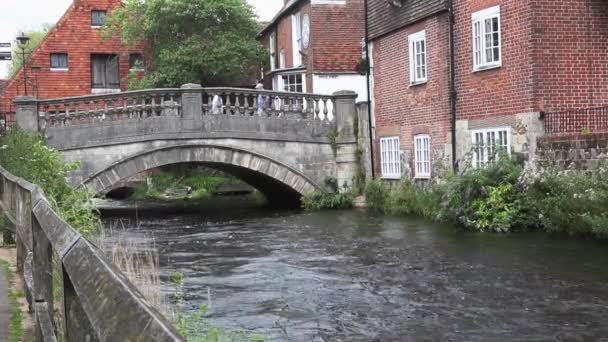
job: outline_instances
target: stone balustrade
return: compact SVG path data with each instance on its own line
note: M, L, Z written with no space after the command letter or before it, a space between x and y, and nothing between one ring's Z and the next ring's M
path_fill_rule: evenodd
M0 214L7 219L10 228L15 234L17 246L17 270L24 276L26 296L34 319L35 342L76 341L184 341L167 320L146 302L141 294L120 271L116 269L103 253L58 216L39 187L12 175L0 166ZM55 303L53 275L54 270L60 272L59 290L61 303ZM61 307L63 325L56 325L55 307ZM58 261L59 267L53 266L53 259Z
M268 118L328 122L332 122L336 116L333 96L313 94L282 92L235 88L202 88L196 85L187 85L181 88L157 89L65 98L37 101L37 110L39 118L39 128L44 129L52 127L69 127L81 125L92 125L109 121L142 120L152 117L187 117L193 110L184 112L183 104L185 97L198 99L199 108L194 108L196 116L223 115L247 118L255 116Z

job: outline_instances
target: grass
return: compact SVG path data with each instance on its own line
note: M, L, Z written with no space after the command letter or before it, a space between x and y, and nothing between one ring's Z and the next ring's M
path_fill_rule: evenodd
M15 283L15 274L12 269L12 265L8 261L0 260L0 265L4 270L10 287L8 293L9 304L11 305L11 317L9 325L8 338L8 342L18 342L22 341L23 335L23 316L19 300L25 296L23 291L17 291L14 289Z

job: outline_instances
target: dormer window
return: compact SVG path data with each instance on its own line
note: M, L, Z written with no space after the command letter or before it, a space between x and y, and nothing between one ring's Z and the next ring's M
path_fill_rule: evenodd
M104 25L106 20L107 12L108 11L102 10L93 10L91 13L91 26L94 27L100 27Z

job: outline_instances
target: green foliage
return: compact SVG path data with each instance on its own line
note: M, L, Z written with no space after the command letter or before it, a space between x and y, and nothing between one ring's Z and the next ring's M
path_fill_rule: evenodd
M352 207L353 198L350 194L340 193L331 193L321 192L317 191L303 197L302 200L302 206L305 210L310 211L316 211L330 209L347 209Z
M37 30L33 30L25 31L25 35L29 37L30 40L25 48L25 52L26 56L30 55L31 53L39 47L48 33L54 26L50 24L43 24L41 29ZM9 78L12 78L22 66L23 62L22 55L22 50L18 44L13 45L12 57L12 61L8 72ZM32 65L28 63L28 66L31 67Z
M335 156L337 152L338 145L337 140L339 136L338 130L334 128L327 134L327 138L328 138L333 151Z
M515 161L504 154L490 165L484 168L470 170L459 176L450 174L441 185L442 198L438 216L448 221L460 224L468 228L479 230L491 230L499 232L504 232L525 227L521 218L524 212L521 196L521 188L519 180L523 170Z
M338 181L335 177L326 177L324 183L327 192L320 191L316 191L303 197L301 201L302 203L302 208L308 211L314 211L330 209L347 209L352 207L353 201L353 196L349 193L340 193Z
M580 171L572 171L565 173L552 170L546 171L538 177L528 186L525 206L529 208L528 221L531 225L540 227L549 232L564 232L579 235L589 235L601 238L608 238L608 216L605 211L608 206L608 170L603 166L600 166L590 174Z
M368 208L373 211L378 212L384 212L385 208L386 201L389 194L389 190L385 183L381 180L371 180L367 185L365 189L365 195Z
M126 0L123 7L116 8L108 18L104 32L105 37L119 34L123 41L128 44L146 43L149 47L149 71L145 78L144 84L162 87L177 87L185 83L197 82L207 86L222 85L234 80L239 80L244 75L255 75L261 64L267 61L268 53L257 40L257 21L252 7L243 0Z
M182 191L189 187L192 193L187 197L195 199L200 199L208 197L223 185L228 184L235 184L241 181L231 176L209 174L205 171L200 171L195 168L187 167L178 167L151 174L151 186L141 184L135 187L135 191L131 198L136 200L155 199L167 199L169 193Z
M10 313L11 315L8 330L8 342L21 342L23 337L23 314L21 308L20 299L25 297L24 291L16 291L14 282L15 274L10 263L4 260L0 260L0 266L4 269L10 289L8 291L8 298L10 306Z
M506 232L529 229L542 229L548 232L555 232L591 236L602 239L608 239L608 169L603 164L590 171L571 171L565 172L552 169L540 169L536 171L524 170L515 159L503 155L486 168L469 170L461 175L449 174L439 183L421 185L406 181L401 182L398 187L390 191L382 181L376 180L368 183L366 190L367 203L371 210L400 215L414 215L457 224L473 230L483 231Z
M94 193L87 189L74 189L67 183L66 178L67 173L78 168L78 163L65 163L60 152L46 146L41 136L27 133L18 130L14 130L0 139L0 164L12 174L23 178L30 182L38 185L42 188L50 203L63 219L86 237L90 237L98 231L100 224L98 214L91 202Z

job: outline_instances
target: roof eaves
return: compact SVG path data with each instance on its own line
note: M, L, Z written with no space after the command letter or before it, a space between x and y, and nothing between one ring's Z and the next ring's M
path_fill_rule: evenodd
M294 7L298 4L305 0L291 0L291 1L281 9L265 27L259 32L258 36L260 37L267 31L274 26L279 19L280 19Z

